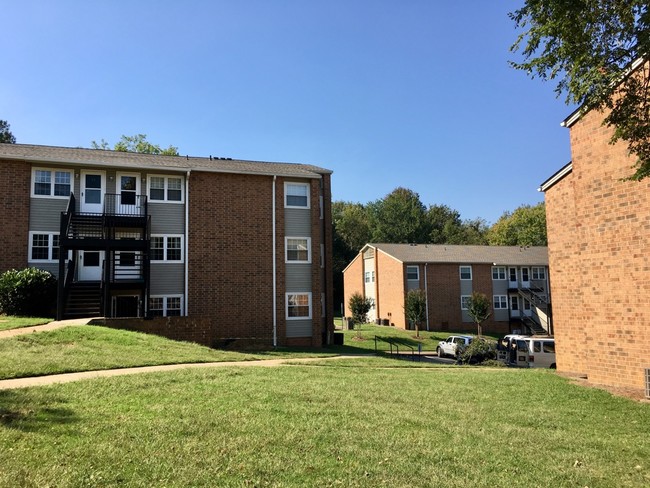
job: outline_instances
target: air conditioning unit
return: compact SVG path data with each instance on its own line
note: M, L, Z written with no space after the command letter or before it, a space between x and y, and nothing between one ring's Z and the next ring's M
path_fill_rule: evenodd
M650 368L646 368L645 371L645 394L646 398L650 399Z

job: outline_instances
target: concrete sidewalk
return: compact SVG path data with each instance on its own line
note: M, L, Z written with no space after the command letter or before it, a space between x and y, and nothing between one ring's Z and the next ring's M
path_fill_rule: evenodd
M303 358L283 358L264 360L198 363L177 364L114 369L89 371L33 377L0 380L0 390L5 390L72 382L87 379L119 376L143 373L172 371L183 369L237 367L274 367L286 364L318 361L322 360L359 358L359 356L346 355L342 356L315 357Z
M34 332L47 331L53 330L69 326L82 325L87 325L93 318L83 318L81 319L75 319L56 321L51 322L47 324L0 331L0 339L30 334Z

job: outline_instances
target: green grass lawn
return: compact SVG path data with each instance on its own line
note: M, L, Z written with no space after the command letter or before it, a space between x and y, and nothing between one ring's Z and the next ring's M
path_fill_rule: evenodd
M46 324L52 321L52 318L23 317L8 316L6 315L0 315L0 331L12 329Z
M364 359L355 359L359 368L284 366L276 368L232 368L184 371L101 379L37 388L0 391L0 487L84 486L303 487L308 486L467 487L641 487L650 486L650 406L613 396L606 392L577 386L549 371L532 370L460 368L394 369L374 368Z
M214 350L194 343L174 341L157 336L96 326L71 326L52 331L35 333L0 340L0 379L34 376L80 371L140 366L197 362L254 360L278 357L298 357L320 355L333 355L328 351L313 351L305 352L282 349L266 352L244 353L233 351Z

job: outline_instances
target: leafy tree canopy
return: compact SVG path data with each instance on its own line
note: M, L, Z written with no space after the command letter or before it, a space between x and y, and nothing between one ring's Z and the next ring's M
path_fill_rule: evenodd
M16 139L10 131L10 124L4 120L0 120L0 143L5 143L14 144L16 143Z
M427 304L425 291L421 289L415 289L408 291L406 296L404 308L407 319L410 322L416 327L416 336L419 336L419 326L426 321L426 308Z
M489 300L485 294L474 291L471 295L467 303L467 313L477 325L477 335L481 338L482 330L482 323L489 318L491 314L490 309L491 305Z
M513 213L506 211L490 229L487 234L487 240L490 245L519 246L547 246L546 220L545 207L543 202L535 206L525 205L518 207Z
M373 228L372 240L376 242L397 243L423 243L428 242L429 234L429 228L426 213L426 208L422 203L417 193L405 188L399 187L382 199L369 204L370 217Z
M531 77L539 76L543 80L558 80L555 90L558 95L566 94L566 102L582 105L584 110L609 110L603 123L615 129L612 141L622 140L627 142L629 151L638 158L635 173L630 177L639 180L650 175L650 105L647 100L650 87L650 68L647 63L650 52L650 14L647 0L588 0L578 1L556 0L526 0L523 7L509 14L518 29L523 30L510 50L522 52L523 61L511 63L513 67L526 71ZM631 65L640 60L646 61L630 75Z
M148 154L154 154L174 156L179 156L178 148L170 145L168 148L164 149L159 146L148 142L146 134L137 134L133 136L122 135L120 140L114 146L112 150L124 152L132 152ZM90 145L94 149L111 150L109 143L102 138L99 143L93 140Z

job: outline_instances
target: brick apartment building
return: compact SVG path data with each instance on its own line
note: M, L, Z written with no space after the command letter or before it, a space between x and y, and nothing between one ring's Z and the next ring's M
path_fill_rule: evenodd
M330 341L332 332L331 235L331 206L330 171L312 165L242 161L223 158L176 157L98 150L0 143L0 225L4 253L0 256L0 272L32 266L48 270L59 278L58 317L63 318L77 315L113 317L191 317L204 324L204 343L242 339L262 344L319 346Z
M650 308L647 303L650 292L650 183L647 179L640 182L624 180L632 174L635 159L629 156L625 143L609 144L613 130L602 125L604 114L594 111L587 112L577 111L562 123L570 129L572 161L543 183L540 189L545 192L550 268L553 274L551 288L553 296L557 362L558 371L585 375L591 383L639 389L647 388L646 368L650 368Z
M534 247L385 244L367 244L344 270L345 315L350 317L349 300L352 294L358 293L373 300L374 306L369 315L370 320L404 329L409 328L404 311L405 297L409 290L418 288L427 291L427 322L421 326L424 330L450 331L472 331L475 325L467 312L466 301L474 290L486 294L492 303L492 315L483 325L483 331L493 333L506 333L518 330L525 333L547 334L552 332L547 247Z

